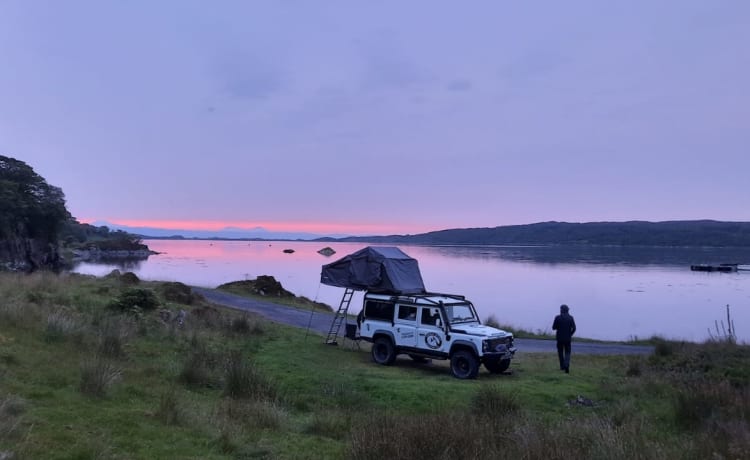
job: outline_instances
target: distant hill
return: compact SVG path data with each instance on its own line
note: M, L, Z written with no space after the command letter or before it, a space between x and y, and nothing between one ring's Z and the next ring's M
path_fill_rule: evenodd
M145 239L215 239L219 240L223 239L230 240L311 240L322 237L321 235L301 232L272 232L261 227L256 227L251 229L247 229L232 227L228 227L218 230L167 229L152 227L140 227L120 225L104 221L97 221L92 224L99 226L105 226L109 228L123 231L140 236ZM344 236L342 235L334 235L333 237Z
M737 247L750 247L750 222L724 222L709 220L681 221L647 222L643 221L575 223L559 222L546 222L524 225L502 226L491 228L450 229L413 235L400 235L335 238L321 238L315 241L362 242L437 245L601 245L646 246Z

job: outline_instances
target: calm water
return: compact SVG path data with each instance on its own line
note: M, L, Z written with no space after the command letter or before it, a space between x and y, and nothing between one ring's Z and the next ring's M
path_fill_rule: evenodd
M403 251L418 260L424 282L429 291L461 294L473 301L483 319L492 314L502 323L530 330L548 330L561 302L568 304L576 320L580 335L593 338L621 340L659 335L669 338L701 341L709 337L708 328L714 329L715 321L726 320L727 303L740 340L750 343L750 272L725 273L690 272L689 265L700 263L750 263L750 250L657 249L516 247L485 247L477 248L399 246ZM172 281L211 288L226 282L254 278L260 275L273 275L288 291L337 307L344 290L319 284L321 266L367 246L359 243L335 243L330 245L337 253L327 258L316 252L330 243L296 242L223 242L146 240L150 248L161 253L144 261L124 266L85 263L75 267L77 272L102 276L117 268L133 271L142 279ZM352 304L357 311L362 298L359 292ZM282 253L287 248L296 250L293 254Z

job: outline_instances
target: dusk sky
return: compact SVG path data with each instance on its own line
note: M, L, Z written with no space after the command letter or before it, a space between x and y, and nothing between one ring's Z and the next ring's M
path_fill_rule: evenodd
M750 213L750 0L467 2L429 1L82 1L0 0L0 153L26 162L50 183L64 189L70 212L80 220L180 228L263 227L272 231L303 231L324 234L405 234L450 228L487 227L555 220L567 222L706 219L749 221Z

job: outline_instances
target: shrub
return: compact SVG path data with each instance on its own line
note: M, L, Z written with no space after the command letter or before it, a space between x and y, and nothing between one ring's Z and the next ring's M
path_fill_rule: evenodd
M107 357L114 358L120 358L125 355L124 346L127 339L130 336L132 329L131 325L121 318L117 317L108 317L100 323L98 335L98 345L100 354Z
M657 339L654 348L654 355L661 357L668 357L673 355L675 351L675 347L673 343L662 339Z
M180 282L165 282L160 284L159 289L160 293L166 301L180 303L180 304L191 305L197 300L190 287Z
M235 317L229 321L229 328L230 332L240 335L255 335L262 334L264 330L261 323L255 319L251 319L248 315L241 315L243 316Z
M629 357L627 360L626 376L631 377L638 377L642 375L642 360L638 357Z
M85 395L97 397L104 397L110 386L120 378L121 374L121 370L116 367L102 356L98 355L85 361L81 364L81 380L79 386L79 391Z
M224 395L233 398L245 398L257 400L272 400L276 398L276 393L274 388L268 380L247 360L238 352L232 352L226 361L225 376Z
M501 329L500 324L498 320L495 315L489 315L484 322L485 325L496 328Z
M125 312L126 311L130 311L134 309L153 310L159 306L159 302L157 297L152 290L143 288L128 288L121 293L118 298L111 302L109 306L114 309Z
M179 380L188 386L209 387L216 387L220 383L215 371L218 366L218 360L215 354L210 352L205 344L200 339L196 334L191 339L191 346L187 353L183 361L179 376Z
M350 413L342 413L338 411L326 411L317 411L313 413L313 417L309 424L304 430L305 433L317 435L339 440L344 439L349 435L351 429L352 417Z
M248 430L253 431L260 429L278 429L282 426L287 415L283 409L274 401L239 400L229 399L225 399L219 402L216 414L225 423L241 426Z
M76 336L80 339L82 332L82 327L77 320L67 313L63 311L56 311L48 314L46 326L44 334L44 339L47 343L62 341L72 336Z
M506 422L509 416L512 416L520 412L521 407L516 396L502 391L498 386L482 386L473 396L470 403L472 413L480 417L494 421Z
M26 408L24 400L18 397L11 395L0 397L0 441L11 438L15 435L20 424L21 415L25 412Z
M350 436L350 449L345 458L356 460L379 460L385 458L465 459L488 458L497 458L497 440L499 436L495 433L489 436L493 429L477 424L475 420L460 413L445 413L414 415L392 414L375 412L363 416L357 425L353 427Z
M171 389L161 394L158 408L155 414L157 418L166 424L171 425L178 425L181 423L183 415L180 407L180 403L178 399L174 388L169 388Z
M125 272L119 277L119 281L123 284L126 285L135 285L140 283L140 280L137 275L136 275L132 272Z

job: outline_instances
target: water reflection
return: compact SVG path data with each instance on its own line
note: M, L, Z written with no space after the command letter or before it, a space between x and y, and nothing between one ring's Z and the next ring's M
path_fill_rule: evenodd
M482 318L493 314L500 322L532 330L550 330L552 319L563 302L570 305L582 336L618 340L655 335L690 340L705 340L715 321L725 318L725 308L729 303L739 338L750 341L750 272L730 274L691 272L690 265L700 263L749 263L750 251L735 249L670 248L504 247L432 247L399 245L402 250L418 260L426 287L431 291L462 294L474 302ZM120 265L80 264L75 271L103 276L114 268L133 270L141 279L176 281L206 287L271 274L290 291L337 307L344 290L319 284L321 266L363 248L366 244L355 243L174 241L148 240L147 245L160 253L126 267ZM324 257L318 251L328 245L337 252L331 257ZM361 303L361 293L357 293L352 305ZM285 254L283 249L293 249L295 253Z
M72 270L76 272L81 272L86 271L86 266L97 266L97 265L111 269L118 269L121 271L139 271L143 263L147 261L148 257L134 258L109 258L103 257L95 260L83 261L78 261L73 263Z
M662 248L602 246L598 247L582 246L506 246L462 247L451 246L430 248L442 255L448 257L497 258L512 261L557 264L577 264L581 263L638 266L650 265L667 266L686 266L705 263L713 264L726 263L746 264L750 262L750 248Z

